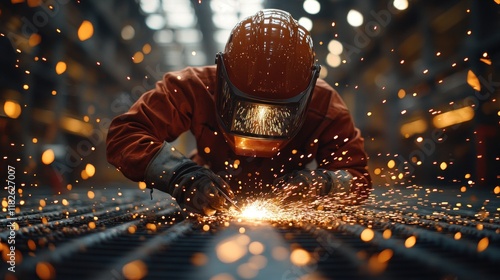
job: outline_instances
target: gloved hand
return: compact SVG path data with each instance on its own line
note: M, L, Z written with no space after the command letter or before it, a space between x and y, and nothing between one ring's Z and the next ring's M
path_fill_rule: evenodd
M234 198L234 195L225 181L217 175L207 168L199 166L193 163L191 164L187 163L176 170L174 177L171 182L174 186L172 193L180 205L185 207L188 211L209 215L213 215L216 211L228 208L226 205L226 200L221 192L224 192L229 198Z
M348 171L342 170L333 171L324 169L310 170L305 169L305 170L294 171L279 178L274 181L274 185L277 191L284 194L283 202L287 203L302 200L314 200L318 196L324 196L331 193L349 192L352 176Z
M207 168L198 165L191 160L187 158L169 144L166 141L162 147L149 164L146 170L145 180L149 187L159 189L165 191L173 196L180 206L190 212L208 215L213 215L218 210L222 210L226 208L226 200L222 192L231 199L235 197L229 186L224 180Z

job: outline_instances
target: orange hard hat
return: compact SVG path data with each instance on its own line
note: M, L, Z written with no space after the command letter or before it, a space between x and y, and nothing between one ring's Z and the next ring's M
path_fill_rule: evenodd
M265 9L241 21L233 28L223 53L218 53L216 58L218 79L216 92L218 120L223 132L236 154L269 157L275 155L295 135L302 125L305 113L321 67L315 64L315 56L312 39L308 31L303 27L287 12L275 9Z

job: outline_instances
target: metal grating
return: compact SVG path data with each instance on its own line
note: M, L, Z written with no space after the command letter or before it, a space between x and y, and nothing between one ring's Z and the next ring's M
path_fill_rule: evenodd
M351 209L338 208L331 210L331 219L318 224L311 221L243 221L235 218L185 219L168 197L156 197L151 201L146 194L129 189L118 194L108 191L98 192L96 198L90 199L85 194L60 196L53 200L41 197L27 200L15 217L8 217L5 212L0 216L3 261L0 269L2 279L211 279L215 280L226 279L497 279L497 270L500 263L500 226L497 201L486 198L481 204L463 208L447 207L452 203L429 204L384 200L376 200L366 205ZM8 242L10 234L15 234L16 263L14 272L9 271ZM306 253L307 263L298 263L292 255L299 249ZM8 227L14 220L19 227L12 233ZM260 251L251 250L252 245L260 245ZM47 201L43 207L39 205L40 199ZM435 201L444 201L444 196Z

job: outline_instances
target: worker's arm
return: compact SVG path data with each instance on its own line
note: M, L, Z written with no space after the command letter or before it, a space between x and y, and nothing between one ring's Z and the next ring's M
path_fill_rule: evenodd
M150 188L155 188L170 194L175 198L181 206L185 206L188 210L209 215L223 206L224 200L219 194L218 186L231 198L232 193L228 190L227 185L216 175L212 171L197 165L191 160L186 158L169 144L185 131L189 130L196 102L194 93L206 87L199 83L186 81L188 74L184 75L182 83L176 74L167 74L163 80L157 83L155 89L143 94L132 106L129 111L113 119L108 132L106 153L108 161L115 166L128 178L134 181L145 181Z
M367 169L368 161L368 157L364 147L364 140L359 129L355 127L351 116L347 110L340 110L331 124L321 137L317 156L318 168L328 170L334 182L336 182L336 178L349 178L349 180L339 180L343 190L345 189L349 198L349 202L358 203L366 199L371 191L372 187L371 177Z
M342 197L344 202L353 203L358 203L367 198L371 190L371 179L367 169L367 155L364 149L364 141L359 130L355 126L349 111L337 92L324 83L321 88L322 92L316 96L322 100L312 100L317 103L326 102L330 104L326 113L318 111L317 115L322 119L317 138L317 151L316 156L317 170L299 170L286 175L278 179L275 183L286 191L290 197L296 196L296 198L313 197L317 195L329 195Z
M106 141L107 147L106 152L107 160L121 171L124 176L134 181L144 181L146 168L149 163L158 152L162 146L164 142L172 142L180 135L190 127L192 107L191 102L185 94L181 93L174 95L168 90L176 85L170 85L171 81L167 78L162 81L157 83L155 89L145 93L134 103L128 111L114 118L110 125Z
M227 208L225 197L234 198L234 195L225 181L209 169L198 165L175 149L171 144L164 142L161 148L150 162L145 173L145 180L148 186L162 190L172 195L176 199L180 206L189 212L193 212L208 215L213 215L217 210L222 210Z
M305 198L310 198L314 199L318 196L323 196L331 194L349 194L352 183L353 176L347 170L337 170L333 171L324 169L319 169L313 170L306 169L302 170L299 170L281 177L274 181L274 185L280 189L285 195L285 199L288 201L294 201L301 200Z

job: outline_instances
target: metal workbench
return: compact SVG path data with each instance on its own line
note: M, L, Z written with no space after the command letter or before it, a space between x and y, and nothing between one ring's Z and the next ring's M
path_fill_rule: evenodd
M1 279L211 279L215 280L226 279L497 279L500 262L500 204L493 190L468 189L465 193L453 187L412 187L396 189L378 188L364 205L353 207L335 207L319 210L311 210L306 219L276 220L247 220L231 216L199 217L186 217L167 194L155 192L151 200L149 192L131 188L110 187L101 189L84 190L53 196L40 193L18 199L18 213L11 217L4 211L0 218L3 261L0 270ZM12 234L15 241L15 270L9 263L9 238ZM17 226L12 230L13 221Z

